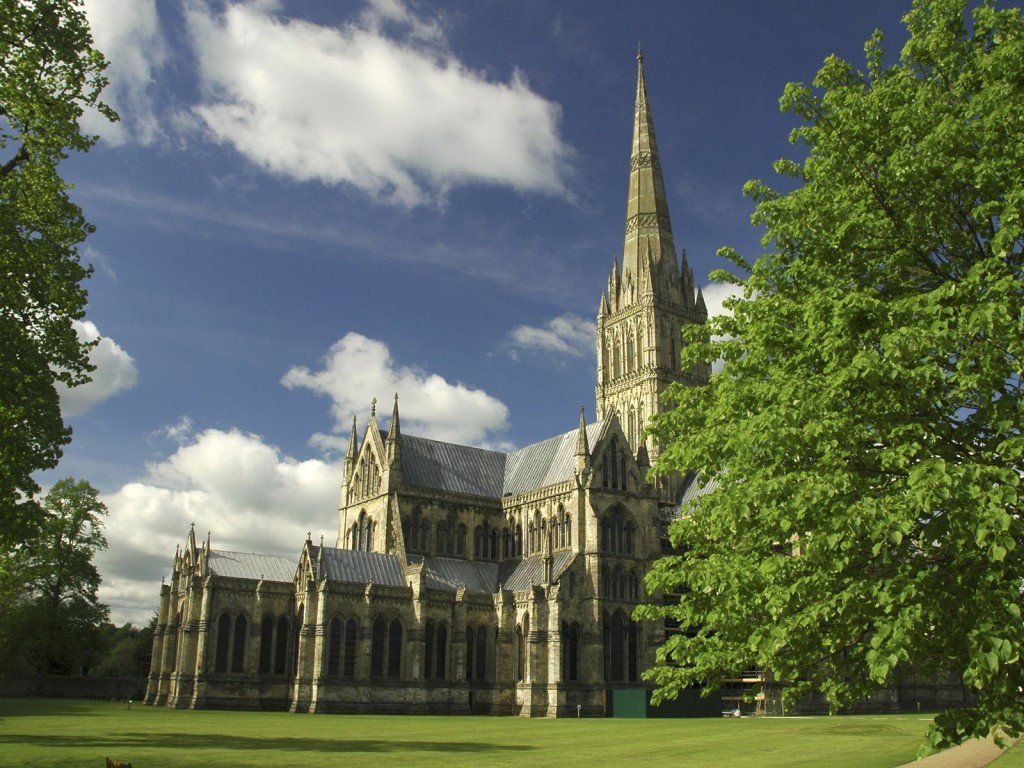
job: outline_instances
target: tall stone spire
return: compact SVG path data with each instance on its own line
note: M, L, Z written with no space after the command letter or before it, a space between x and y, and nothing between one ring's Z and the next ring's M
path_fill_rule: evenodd
M648 246L654 266L660 268L664 259L671 263L669 274L677 276L676 253L652 114L648 99L642 52L637 53L637 80L624 246L622 265L623 281L636 283L646 271Z
M677 252L673 234L652 113L649 101L642 53L638 53L634 119L622 261L614 261L605 299L603 295L597 318L597 375L596 400L599 421L614 411L633 451L644 464L657 460L661 448L650 438L643 438L644 427L665 407L659 396L674 383L699 385L707 382L708 372L704 366L682 371L679 355L683 340L679 332L683 325L704 323L707 310L700 304L685 252ZM663 479L659 490L665 503L674 503L682 478Z

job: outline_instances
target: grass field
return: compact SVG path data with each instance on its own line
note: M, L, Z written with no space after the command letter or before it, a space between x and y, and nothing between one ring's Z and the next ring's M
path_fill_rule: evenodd
M1024 768L1024 741L1012 748L991 764L992 768Z
M203 768L361 766L379 768L441 764L446 768L517 766L636 766L643 768L698 766L704 768L754 766L761 768L833 765L890 768L913 759L928 723L921 715L770 719L526 720L517 718L314 715L171 710L93 701L0 698L0 766L60 766L70 768L100 768L106 756L132 762L135 768Z

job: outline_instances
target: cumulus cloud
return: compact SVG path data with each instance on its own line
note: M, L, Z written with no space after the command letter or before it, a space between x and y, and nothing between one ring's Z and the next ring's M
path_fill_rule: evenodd
M108 338L102 338L96 325L89 320L72 322L79 338L84 341L100 340L90 353L90 360L97 368L91 373L92 380L86 384L71 388L59 383L57 388L60 398L62 414L66 417L80 415L99 403L124 390L132 388L136 383L138 374L133 358L115 342Z
M701 287L707 309L709 318L718 316L731 315L731 311L723 306L725 301L732 298L742 297L742 289L735 285L728 283L713 282ZM712 373L717 373L721 371L724 364L722 360L717 360L712 363Z
M314 372L303 366L292 367L280 381L288 388L305 388L330 397L338 435L317 435L312 442L323 447L340 447L342 438L336 436L347 434L353 414L365 412L372 398L383 398L379 408L382 422L391 415L389 395L396 392L400 395L400 411L403 430L434 439L486 447L502 446L497 434L508 427L508 407L481 389L473 389L461 383L452 383L439 375L395 363L386 344L355 333L349 333L332 345L322 361L322 369Z
M321 533L329 546L335 543L340 467L320 460L297 461L256 435L235 431L207 429L181 445L168 459L149 465L146 477L102 498L110 512L106 527L108 550L96 556L104 578L99 597L111 607L116 622L146 623L158 604L160 576L168 575L175 546L182 544L192 522L196 523L197 537L212 531L211 543L214 549L275 554L296 559L308 531L318 540Z
M407 207L443 199L446 191L457 184L484 183L558 195L567 194L563 181L571 151L558 135L559 106L534 93L519 72L507 82L494 82L464 66L445 46L441 24L420 18L399 0L373 0L358 22L335 29L277 15L273 3L228 3L220 14L201 2L187 10L188 29L195 50L204 98L192 111L213 139L230 145L254 163L275 174L302 181L350 184L376 199ZM385 29L402 31L402 38L388 37Z
M731 311L722 306L727 299L742 297L742 289L735 285L728 283L713 282L701 287L709 317L731 315Z
M120 113L120 122L112 124L95 111L87 111L82 120L84 131L101 135L104 141L119 146L130 140L147 145L160 136L160 122L156 115L151 90L154 74L167 60L166 45L161 33L155 0L86 0L84 5L96 48L104 53L110 64L106 71L109 83L103 94L103 100Z
M518 326L509 333L507 344L510 355L517 360L520 352L540 352L575 358L581 358L593 353L596 334L596 326L594 322L572 313L565 313L549 321L542 327L523 325Z

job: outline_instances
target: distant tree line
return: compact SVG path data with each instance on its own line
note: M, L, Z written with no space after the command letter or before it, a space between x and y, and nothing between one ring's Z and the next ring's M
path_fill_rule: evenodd
M93 560L95 553L107 547L101 524L107 510L89 482L66 478L55 483L39 506L43 512L38 537L9 549L5 568L0 573L0 675L64 675L143 676L148 672L148 660L153 624L140 630L128 624L118 628L108 622L109 608L98 600L100 576Z

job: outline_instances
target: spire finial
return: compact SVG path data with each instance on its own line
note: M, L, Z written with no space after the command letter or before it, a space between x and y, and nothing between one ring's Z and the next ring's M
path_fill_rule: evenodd
M640 41L638 41L637 48L637 56L636 56L638 63L643 63L643 58L642 45Z
M371 401L371 406L370 419L372 420L376 419L376 412L377 398L373 397Z

